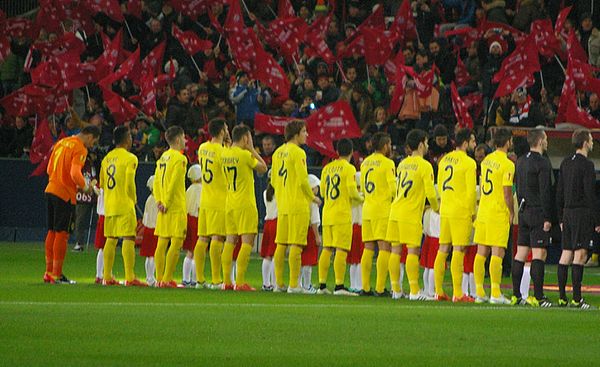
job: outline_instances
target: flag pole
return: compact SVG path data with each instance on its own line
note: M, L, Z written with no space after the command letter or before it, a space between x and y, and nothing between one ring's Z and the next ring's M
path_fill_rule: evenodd
M371 85L370 76L369 70L369 66L368 64L364 64L366 65L366 72L368 85L367 83L368 87L369 86Z
M241 0L241 2L245 9L248 15L250 14L249 10L244 0ZM233 0L236 1L238 0Z
M294 62L296 69L298 72L299 74L300 72L299 66L294 55L292 55L292 58Z
M564 71L562 72L566 74L566 72L565 68L560 60L557 55L554 55L554 56L562 70Z
M201 78L202 73L200 69L193 56L194 55L190 55L190 57L199 75L199 78Z
M347 79L343 71L343 70L340 65L339 61L336 61L336 66L337 64L338 69L341 74L344 81L345 82L347 82Z
M133 36L127 21L124 17L124 22L126 27L131 40L133 40L134 37Z
M543 74L541 67L539 72L542 86L542 89L545 89L545 85L543 75Z
M271 7L270 5L267 5L267 7L270 11L275 17L275 18L279 17L277 15Z
M220 43L222 39L222 34L220 34L219 37L218 41L215 47L216 48L218 48L220 45Z

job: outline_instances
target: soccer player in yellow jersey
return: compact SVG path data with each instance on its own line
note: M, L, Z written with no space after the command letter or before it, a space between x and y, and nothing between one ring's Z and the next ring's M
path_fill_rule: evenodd
M136 279L134 270L135 260L135 241L137 222L135 207L137 201L135 179L139 159L129 151L132 145L132 138L129 129L125 126L116 127L113 134L116 147L108 153L101 163L100 182L104 195L105 220L104 225L104 234L107 239L104 247L103 256L104 265L103 272L103 285L119 285L112 275L116 247L118 238L123 238L122 251L125 273L125 286L146 286L147 284Z
M406 158L400 162L397 168L397 180L395 198L391 206L386 238L392 245L392 251L389 261L389 270L392 286L392 298L397 299L401 297L399 281L400 273L400 260L402 244L406 245L408 253L406 260L406 271L410 287L409 300L431 300L420 291L419 280L419 255L423 231L422 221L426 197L434 211L437 211L439 206L434 186L433 169L430 163L423 158L428 149L427 135L423 130L413 129L407 134L406 143L412 152L411 156Z
M308 135L304 120L295 120L288 123L285 128L286 143L277 149L273 154L272 163L273 173L271 179L271 183L274 188L278 210L278 217L276 237L275 241L277 245L274 255L274 261L276 284L273 292L285 292L283 277L286 247L290 245L289 258L290 277L288 293L306 293L315 294L314 290L305 290L297 284L301 267L301 254L307 242L307 233L310 222L310 202L321 203L320 199L315 196L309 185L305 151L299 146L305 144Z
M156 277L160 287L169 288L176 288L177 284L173 279L173 275L186 234L187 226L187 219L185 178L188 160L182 152L185 148L185 137L183 129L178 126L171 126L164 134L170 149L163 153L161 157L157 162L153 192L159 211L155 231L158 241L155 253ZM170 246L165 260L165 253L170 241Z
M443 282L445 273L446 261L449 252L452 246L451 270L453 289L453 302L474 302L473 298L467 295L463 295L462 288L463 265L466 247L470 245L476 204L476 177L477 163L466 154L473 151L476 145L475 134L469 129L460 129L456 134L456 151L447 154L438 163L437 185L441 200L440 207L440 213L441 217L439 247L434 264L435 293L436 300L449 300L443 289Z
M226 121L218 118L209 122L208 129L212 139L200 145L198 152L198 159L203 172L202 177L203 181L198 222L198 241L194 250L194 258L196 269L196 274L204 274L204 267L206 250L210 240L210 249L209 254L211 266L211 289L222 289L221 265L221 259L226 232L226 214L227 182L222 168L221 157L224 150L224 141L229 135ZM203 288L204 284L199 283L196 287Z
M360 201L364 200L358 191L355 178L356 170L349 162L353 153L353 145L350 139L340 139L336 148L339 158L327 164L323 169L321 176L320 190L324 197L323 218L322 222L323 234L323 246L318 265L320 286L318 292L320 294L330 294L326 287L326 283L333 249L335 249L334 269L335 279L334 295L356 296L357 294L346 289L344 283L347 255L351 248L353 231L352 216L352 201Z
M242 240L242 245L236 263L235 291L252 291L256 290L246 283L245 275L255 237L258 232L258 213L254 185L254 170L261 174L267 172L267 165L254 148L251 130L245 125L238 125L232 131L232 137L233 145L228 149L224 150L221 156L222 165L227 181L226 222L226 232L227 236L222 255L222 260L224 288L231 286L231 273L233 252L240 235Z
M377 244L379 252L377 258L376 271L377 275L375 291L381 295L385 294L385 284L387 279L390 254L390 243L385 241L391 204L394 197L396 187L396 169L393 161L388 158L392 151L391 138L387 133L375 133L372 138L373 145L375 152L367 157L361 165L362 179L362 189L365 199L363 206L362 239L365 246L361 260L362 288L360 295L365 296L373 295L371 288L371 271L375 246Z
M476 286L476 303L482 303L488 300L483 287L485 272L485 264L487 257L491 254L489 269L491 288L491 296L489 302L495 304L510 304L510 300L503 296L500 289L500 284L502 276L502 262L505 252L514 215L512 187L515 169L514 163L506 155L512 144L512 135L510 130L501 127L494 133L493 140L496 150L485 158L481 164L481 174L480 178L481 196L475 224L474 242L478 245L478 251L474 263L474 274Z

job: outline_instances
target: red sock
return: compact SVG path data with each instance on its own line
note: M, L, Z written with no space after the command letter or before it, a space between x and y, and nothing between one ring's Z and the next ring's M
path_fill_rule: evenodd
M62 269L64 260L66 253L68 239L69 235L68 232L58 232L55 234L55 238L53 252L53 275L59 279L62 274Z
M51 274L52 274L53 270L53 249L55 237L56 232L52 230L49 230L46 237L45 242L45 249L46 269L46 273Z

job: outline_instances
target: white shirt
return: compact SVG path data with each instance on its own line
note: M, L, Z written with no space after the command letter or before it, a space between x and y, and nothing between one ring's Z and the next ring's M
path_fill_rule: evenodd
M145 227L150 228L156 228L156 223L158 212L158 208L155 200L152 194L147 198L145 203L144 212L142 222Z
M199 212L200 198L202 185L199 183L194 183L186 190L186 201L187 213L192 216L197 217L199 216Z
M100 215L104 216L105 214L103 196L103 189L100 188L98 191L97 200L97 205L96 210L98 215Z
M263 198L266 209L266 214L264 220L269 220L276 219L278 216L277 206L276 201L274 195L272 201L269 202L267 201L266 190L263 193Z
M321 224L321 220L319 211L319 207L316 203L312 202L311 201L310 208L310 224L313 225L319 225Z
M439 238L440 232L440 214L435 212L430 208L428 208L424 215L423 221L423 225L424 233L430 237Z
M357 203L357 205L352 206L352 223L362 225L362 205L361 203Z

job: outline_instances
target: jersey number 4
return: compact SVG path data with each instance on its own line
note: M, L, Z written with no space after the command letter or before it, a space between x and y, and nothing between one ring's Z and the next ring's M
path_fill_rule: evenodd
M285 188L288 175L288 171L286 167L285 169L285 163L283 160L280 168L277 175L283 179L283 185Z
M400 189L404 190L403 194L404 198L406 198L413 185L413 180L409 180L408 177L408 172L404 171L406 172L400 172L400 178L402 178L398 181L397 188L396 196L400 196Z

